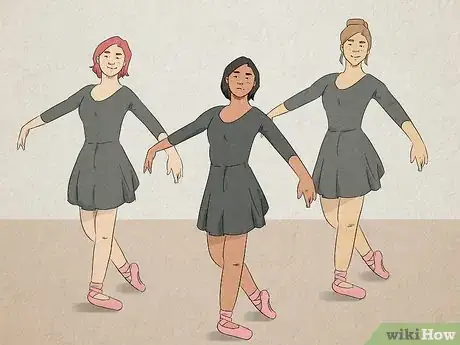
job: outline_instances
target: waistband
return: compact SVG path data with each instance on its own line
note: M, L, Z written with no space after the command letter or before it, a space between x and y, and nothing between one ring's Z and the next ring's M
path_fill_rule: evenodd
M345 129L337 129L329 128L328 127L327 132L340 132L340 133L356 131L362 131L362 129L361 128Z
M97 141L85 140L84 144L108 144L112 143L115 144L119 144L121 143L117 140L103 141Z
M242 162L244 163L230 164L217 164L211 163L211 167L220 168L228 168L242 166L248 166L248 162Z

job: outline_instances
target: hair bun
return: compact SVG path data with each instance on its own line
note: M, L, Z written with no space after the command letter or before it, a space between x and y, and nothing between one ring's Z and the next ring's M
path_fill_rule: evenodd
M358 18L351 18L353 19L348 19L346 23L346 26L355 25L361 25L367 28L368 28L368 24L367 23L364 19Z

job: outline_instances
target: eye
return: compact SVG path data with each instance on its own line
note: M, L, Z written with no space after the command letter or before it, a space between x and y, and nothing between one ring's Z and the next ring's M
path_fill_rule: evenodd
M234 78L237 78L236 74L235 76L234 74Z
M104 58L108 58L108 55L104 55Z

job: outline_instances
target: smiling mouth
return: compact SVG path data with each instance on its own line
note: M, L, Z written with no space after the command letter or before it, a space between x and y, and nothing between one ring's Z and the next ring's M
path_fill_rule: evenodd
M352 58L360 58L360 56L355 56L351 55Z
M109 69L113 70L117 69L117 67L106 67Z

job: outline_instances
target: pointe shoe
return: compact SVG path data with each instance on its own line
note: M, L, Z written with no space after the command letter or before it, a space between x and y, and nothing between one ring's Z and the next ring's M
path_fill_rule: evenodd
M381 251L377 250L375 251L371 251L362 258L365 262L374 273L378 276L383 279L388 279L390 275L390 274L385 268L383 264L383 255Z
M138 264L134 263L128 264L127 262L123 267L119 268L120 273L121 273L127 282L138 291L143 292L147 289L145 285L142 281L140 277Z
M112 297L108 296L104 294L103 293L102 289L94 286L90 285L89 291L87 297L88 302L93 305L99 307L106 309L117 311L121 310L123 306L122 302ZM98 295L101 295L105 298L97 298Z
M217 330L222 334L233 337L245 340L251 339L254 333L249 329L243 326L233 323L231 317L233 312L224 311L220 311L220 319L217 325ZM234 327L230 327L230 323L232 326Z
M253 294L249 296L250 299L253 304L259 311L259 312L265 316L270 319L275 319L277 315L275 311L272 308L270 302L270 296L267 290L261 290L263 291L256 290Z
M338 294L346 296L357 299L362 299L366 297L366 290L356 285L347 282L346 277L346 272L335 270L335 277L334 281L332 285L332 290ZM351 286L341 286L341 283L345 283Z

